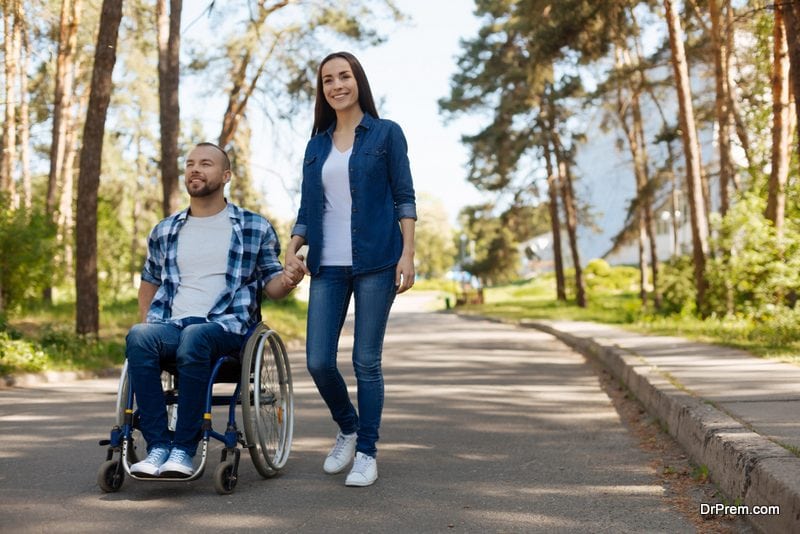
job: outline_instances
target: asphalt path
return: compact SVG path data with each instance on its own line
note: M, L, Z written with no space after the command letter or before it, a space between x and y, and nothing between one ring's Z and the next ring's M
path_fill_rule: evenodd
M296 408L295 439L288 465L279 477L263 480L244 453L238 485L234 494L223 497L214 493L212 475L219 453L212 452L206 474L194 483L148 483L128 479L118 493L103 494L94 481L106 451L96 443L107 436L113 421L117 379L91 380L0 390L0 530L7 532L139 532L147 530L190 532L693 532L691 524L670 505L647 457L628 433L586 359L543 332L423 310L426 302L411 295L399 297L391 319L384 350L386 397L378 459L379 479L371 488L345 488L345 474L330 476L322 472L322 462L337 432L305 369L302 350L292 351ZM351 328L347 323L340 352L349 385L354 383L350 370Z

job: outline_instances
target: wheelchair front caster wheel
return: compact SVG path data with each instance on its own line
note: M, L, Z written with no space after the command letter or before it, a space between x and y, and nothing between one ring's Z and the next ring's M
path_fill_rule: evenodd
M122 470L118 460L108 460L101 465L98 471L97 478L97 482L99 486L104 492L109 493L118 491L121 487L124 481L124 471Z
M214 475L214 484L216 492L221 495L231 494L233 492L238 480L237 476L234 472L234 461L226 461L219 464L216 469Z

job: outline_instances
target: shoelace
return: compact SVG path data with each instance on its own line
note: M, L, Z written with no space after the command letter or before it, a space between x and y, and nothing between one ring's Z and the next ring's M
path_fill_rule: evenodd
M181 463L182 464L187 463L187 458L188 456L186 452L180 449L175 449L171 452L169 460L173 462Z
M361 474L365 473L369 466L371 462L371 458L365 455L357 455L352 468L352 472L361 473Z
M346 439L342 434L337 435L337 439L333 449L330 455L335 456L339 456L343 452L346 445Z
M167 456L163 452L159 451L153 451L145 458L144 462L157 466L160 466L163 462L164 456Z

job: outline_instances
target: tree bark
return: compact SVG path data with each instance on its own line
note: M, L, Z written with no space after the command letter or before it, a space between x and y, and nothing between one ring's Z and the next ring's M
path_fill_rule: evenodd
M56 62L56 70L53 115L52 139L50 153L50 164L46 202L46 211L53 219L56 208L59 203L58 195L60 190L59 183L64 165L66 129L73 96L73 89L75 76L74 67L75 56L77 47L77 32L80 16L81 0L63 0L61 9L58 50Z
M16 157L16 94L14 85L17 79L18 63L18 58L15 48L16 31L18 30L16 18L16 7L19 0L4 0L3 4L4 44L5 101L5 114L2 135L2 158L0 158L0 193L4 193L8 196L6 201L14 205L16 195L13 174Z
M28 75L30 68L30 51L26 19L23 4L18 3L18 13L20 24L21 49L20 54L22 66L19 73L20 87L20 105L19 118L21 178L22 192L21 204L26 210L30 210L32 203L32 193L30 159L30 121Z
M728 94L729 66L730 52L727 45L728 41L723 34L720 0L709 0L709 7L711 22L711 39L714 59L715 79L715 112L718 129L720 205L720 213L723 217L727 213L729 206L729 184L734 181L735 170L733 164L731 149L731 114L729 106L730 98ZM730 9L730 5L726 5L726 9ZM731 27L726 31L732 31Z
M549 203L548 207L551 221L551 226L553 242L553 249L554 265L556 280L556 286L557 300L566 302L565 278L564 273L560 223L558 198L559 194L558 190L557 177L554 171L552 161L552 155L549 141L545 141L542 145L544 150L544 155L547 174L547 179Z
M684 37L678 16L674 8L672 0L664 0L670 47L672 52L671 62L673 67L678 99L680 128L686 162L688 203L690 213L693 255L694 278L696 293L696 304L698 312L704 314L707 285L705 266L707 250L708 228L702 183L700 153L695 124L688 69L683 41Z
M77 219L76 232L76 296L76 333L97 335L99 331L99 306L97 260L97 214L99 181L101 168L103 141L106 117L112 89L112 74L115 63L118 32L122 15L122 0L103 0L91 84L89 101L83 135L83 144L80 155L80 167L78 181L78 211L82 215Z
M768 187L768 196L765 217L773 222L779 240L782 238L785 212L785 191L789 170L790 121L789 76L788 46L783 21L783 8L778 3L775 7L775 16L773 34L774 39L773 56L772 85L773 112L772 139L771 170Z
M800 106L797 101L800 96L800 25L800 0L792 0L788 2L782 2L783 9L782 10L783 21L788 45L788 53L790 64L790 68L789 72L791 79L792 92L795 96L795 106L796 124L800 124ZM796 146L796 150L800 155L800 136L796 136L799 144Z
M570 164L566 159L566 155L555 132L551 131L554 138L554 150L558 166L558 172L568 234L569 241L575 272L576 294L576 302L579 307L587 307L586 298L582 275L582 270L577 242L577 209L571 175Z
M179 189L178 144L180 125L179 96L180 62L180 26L182 6L182 0L169 0L169 13L167 13L167 0L157 0L157 7L159 58L158 62L159 78L159 96L161 139L161 164L164 218L177 210Z

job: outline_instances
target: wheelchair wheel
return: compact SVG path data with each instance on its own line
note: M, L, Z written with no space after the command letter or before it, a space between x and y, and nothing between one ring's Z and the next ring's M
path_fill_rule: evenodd
M234 461L229 460L219 464L215 470L214 477L214 485L217 493L223 495L231 494L233 492L238 480L234 473Z
M98 485L104 492L109 493L115 492L119 490L123 484L125 474L120 465L118 460L108 460L101 465L98 471L97 478Z
M126 358L121 372L116 402L116 424L121 427L124 423L125 412L130 386L128 371L128 362ZM138 427L138 423L134 421L130 442L128 445L128 464L132 465L143 459L137 452L136 443L144 444L144 440ZM173 375L166 371L162 371L161 376L162 387L165 392L174 390L175 386L175 380ZM172 404L167 406L167 414L169 429L173 432L177 418L177 404ZM134 398L133 410L136 411L136 403Z
M271 330L262 323L258 325L248 340L244 350L242 361L242 390L241 394L244 430L251 458L258 472L265 478L273 476L286 465L291 447L293 431L293 393L290 366L286 349L278 334Z

